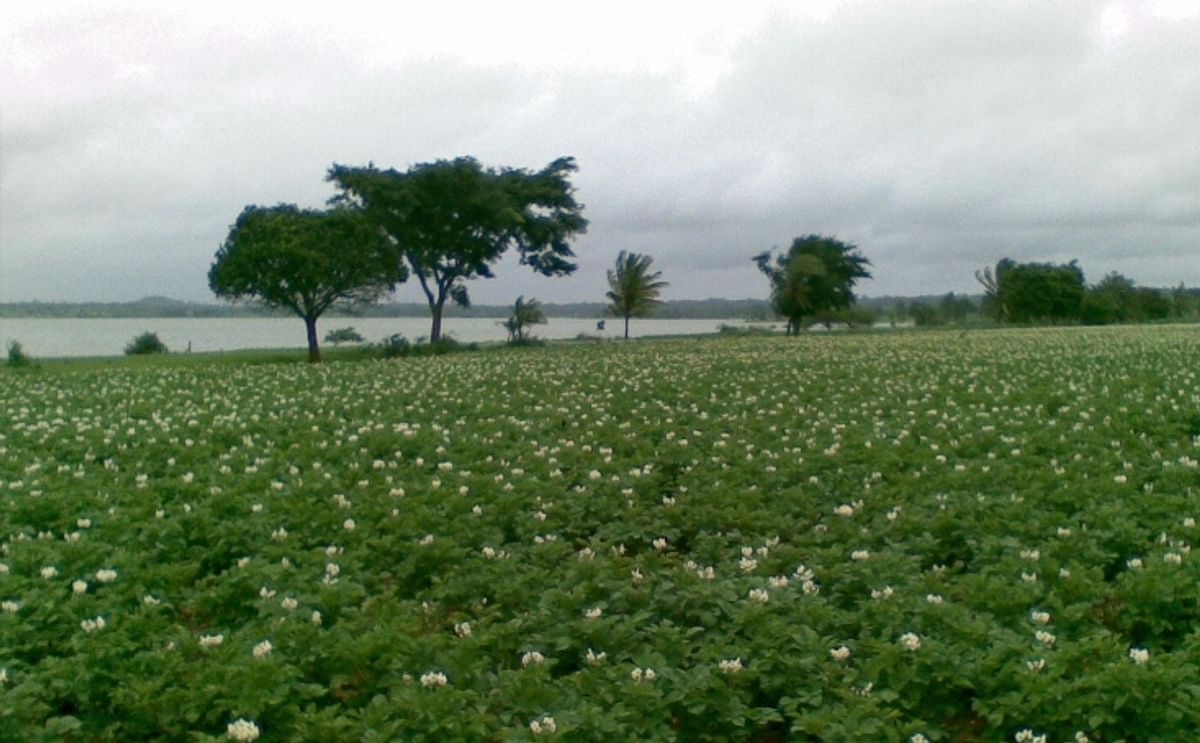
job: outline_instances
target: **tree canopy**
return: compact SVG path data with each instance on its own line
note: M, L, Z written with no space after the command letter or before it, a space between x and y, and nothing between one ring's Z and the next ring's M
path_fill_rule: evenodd
M660 271L651 272L652 257L621 250L613 269L607 270L607 280L610 288L605 296L611 301L607 311L611 316L624 318L624 337L629 338L629 322L631 317L644 317L650 314L660 302L659 296L662 289L670 285L662 280Z
M272 308L288 309L305 321L309 361L320 361L316 324L319 317L335 303L371 303L406 279L405 266L398 260L394 245L356 211L343 208L327 210L301 209L294 205L283 204L272 207L247 206L237 219L215 257L208 275L210 289L219 297L234 301L253 298Z
M870 264L855 245L829 237L811 234L795 238L788 251L774 255L772 250L761 253L752 259L770 281L772 305L776 312L787 319L787 334L797 334L805 320L823 312L848 308L854 303L853 289L859 279L872 277L866 269Z
M976 278L985 288L985 310L1001 321L1021 323L1049 322L1053 323L1078 321L1081 316L1085 292L1084 275L1076 260L1065 264L1043 263L1019 263L1007 257L998 262L994 272L986 268L976 272Z
M429 305L432 318L430 341L441 338L442 312L448 299L465 308L470 304L466 281L494 276L492 268L509 249L517 249L521 263L546 276L571 274L576 268L569 240L586 231L587 221L582 215L583 205L577 202L568 176L578 170L572 157L558 158L537 172L511 168L486 168L471 157L414 165L406 171L334 164L327 175L342 191L335 201L358 208L396 246L400 259L417 279Z

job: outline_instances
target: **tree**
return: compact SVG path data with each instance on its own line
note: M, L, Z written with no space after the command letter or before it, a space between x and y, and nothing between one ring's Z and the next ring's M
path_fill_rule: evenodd
M1008 284L1006 277L1009 270L1017 264L1012 259L1004 258L997 263L994 272L988 267L975 272L975 277L985 290L985 295L982 306L983 313L1000 322L1007 322L1009 318L1008 298L1007 294Z
M324 341L337 346L343 343L363 343L366 339L351 326L328 331L325 336Z
M526 301L523 295L517 298L510 316L503 324L509 335L509 343L520 343L527 339L525 332L528 327L535 324L545 324L547 320L539 301L533 298Z
M293 205L283 204L273 207L246 206L218 251L208 276L210 289L219 297L235 301L254 297L269 307L289 310L305 321L309 362L320 362L316 323L319 317L337 302L371 303L406 279L406 268L397 260L395 248L377 229L354 210L339 208L328 210L301 209Z
M546 276L568 275L576 269L569 239L586 231L587 220L582 217L583 205L577 202L568 176L577 169L572 157L558 158L536 173L514 168L488 169L471 157L417 164L403 172L333 164L327 177L342 190L334 202L355 206L397 247L399 258L417 279L431 309L431 344L441 339L443 310L448 299L465 308L471 305L465 282L477 278L493 278L492 266L512 247L519 251L521 263Z
M661 279L661 271L650 272L650 268L653 260L650 256L627 252L623 250L618 255L614 268L607 271L607 279L610 288L606 295L610 302L607 312L610 316L624 318L624 338L629 339L629 321L631 317L647 317L661 301L659 297L660 291L670 285Z
M1039 263L1015 263L1005 273L1006 290L1005 299L1010 321L1022 323L1051 323L1079 321L1082 312L1085 286L1083 272L1075 260L1065 264Z
M846 309L854 303L853 289L858 280L872 277L866 268L871 265L855 245L820 235L796 237L788 251L772 257L772 251L766 251L754 257L754 262L770 281L772 306L778 314L787 319L787 335L798 334L805 318L824 311Z

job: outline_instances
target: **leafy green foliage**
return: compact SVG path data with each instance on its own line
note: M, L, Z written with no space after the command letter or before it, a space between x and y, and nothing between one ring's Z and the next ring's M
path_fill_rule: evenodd
M125 346L124 353L127 355L138 355L161 354L168 352L168 348L158 336L156 333L148 331L135 337Z
M365 216L398 247L402 259L417 279L429 305L432 318L430 341L437 342L441 336L442 313L448 300L466 308L470 303L466 281L493 277L492 267L511 248L519 253L521 263L546 276L568 275L575 270L570 239L586 231L587 221L582 215L583 205L575 200L569 177L577 168L572 157L557 158L537 173L515 168L487 169L472 157L418 164L405 171L333 165L327 177L342 190L339 202L360 208Z
M29 365L31 361L20 342L16 340L12 340L8 345L6 362L9 367L24 367Z
M328 331L324 339L325 343L331 343L336 346L342 343L363 343L366 339L352 327L346 327Z
M537 324L545 324L547 320L539 301L531 297L527 302L522 294L516 300L509 318L503 324L509 335L509 342L518 344L526 342L530 338L526 334L530 326Z
M985 290L984 310L1000 321L1028 324L1033 323L1066 323L1079 321L1083 312L1085 288L1083 271L1075 260L1065 264L1041 263L1021 263L1005 258L998 262L994 272L987 268L976 272L976 277Z
M661 279L661 271L651 271L653 259L647 255L626 252L622 249L617 258L614 268L607 271L607 280L610 288L605 294L610 303L607 312L613 316L624 318L624 337L629 338L629 320L633 317L647 317L660 302L659 297L662 289L670 285Z
M1196 369L1200 341L1188 327L730 338L575 345L348 364L49 366L40 375L6 374L0 410L0 717L13 740L229 740L228 727L243 719L268 740L641 740L1011 741L1015 740L1187 741L1200 726L1198 699L1200 564L1190 553L1200 516Z
M763 252L753 259L760 271L768 277L771 285L771 301L776 312L787 319L787 331L789 335L797 334L805 320L821 313L846 309L854 303L853 289L859 279L870 278L870 273L866 270L870 263L859 251L857 246L819 235L807 235L795 239L787 252L772 256L772 251Z
M391 290L408 275L398 259L393 245L359 214L351 209L309 210L283 204L268 208L248 205L238 218L218 252L208 275L211 290L219 297L235 301L253 298L270 307L290 310L305 322L310 361L320 361L316 322L335 302L370 303Z

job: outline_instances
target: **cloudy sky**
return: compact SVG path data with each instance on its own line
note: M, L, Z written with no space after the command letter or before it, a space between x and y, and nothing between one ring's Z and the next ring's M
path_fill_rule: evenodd
M828 234L860 246L876 276L859 287L867 295L976 292L973 271L1004 256L1041 261L1080 260L1090 282L1118 270L1142 285L1200 285L1200 0L947 0L740 2L735 3L577 2L302 3L210 2L7 3L0 11L0 300L126 300L154 294L211 302L205 274L231 223L246 204L321 206L333 192L323 177L332 162L399 167L467 154L489 165L538 168L560 155L573 155L581 168L573 179L592 225L576 244L581 269L570 279L544 279L506 262L496 279L470 285L475 302L508 304L520 292L549 301L603 300L604 272L621 249L650 254L671 284L667 298L765 297L767 286L750 257L808 232ZM418 302L419 291L411 285L397 299Z

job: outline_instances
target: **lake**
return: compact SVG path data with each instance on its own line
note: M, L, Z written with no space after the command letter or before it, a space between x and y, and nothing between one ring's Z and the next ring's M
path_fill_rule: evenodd
M0 343L6 352L10 341L18 340L31 358L118 356L135 336L147 331L156 333L172 352L187 351L204 352L275 348L302 348L306 345L303 321L295 318L0 318ZM318 322L319 336L323 339L328 330L352 326L371 343L399 332L411 341L429 336L429 318L363 318L329 317ZM677 335L713 333L723 324L744 326L744 320L688 319L632 319L630 326L630 336ZM597 331L595 319L575 318L550 318L547 324L533 327L534 336L544 339L571 339L582 333L607 338L621 338L623 321L611 318L606 320L607 330ZM508 337L498 318L448 318L443 321L443 332L462 342L503 341Z

